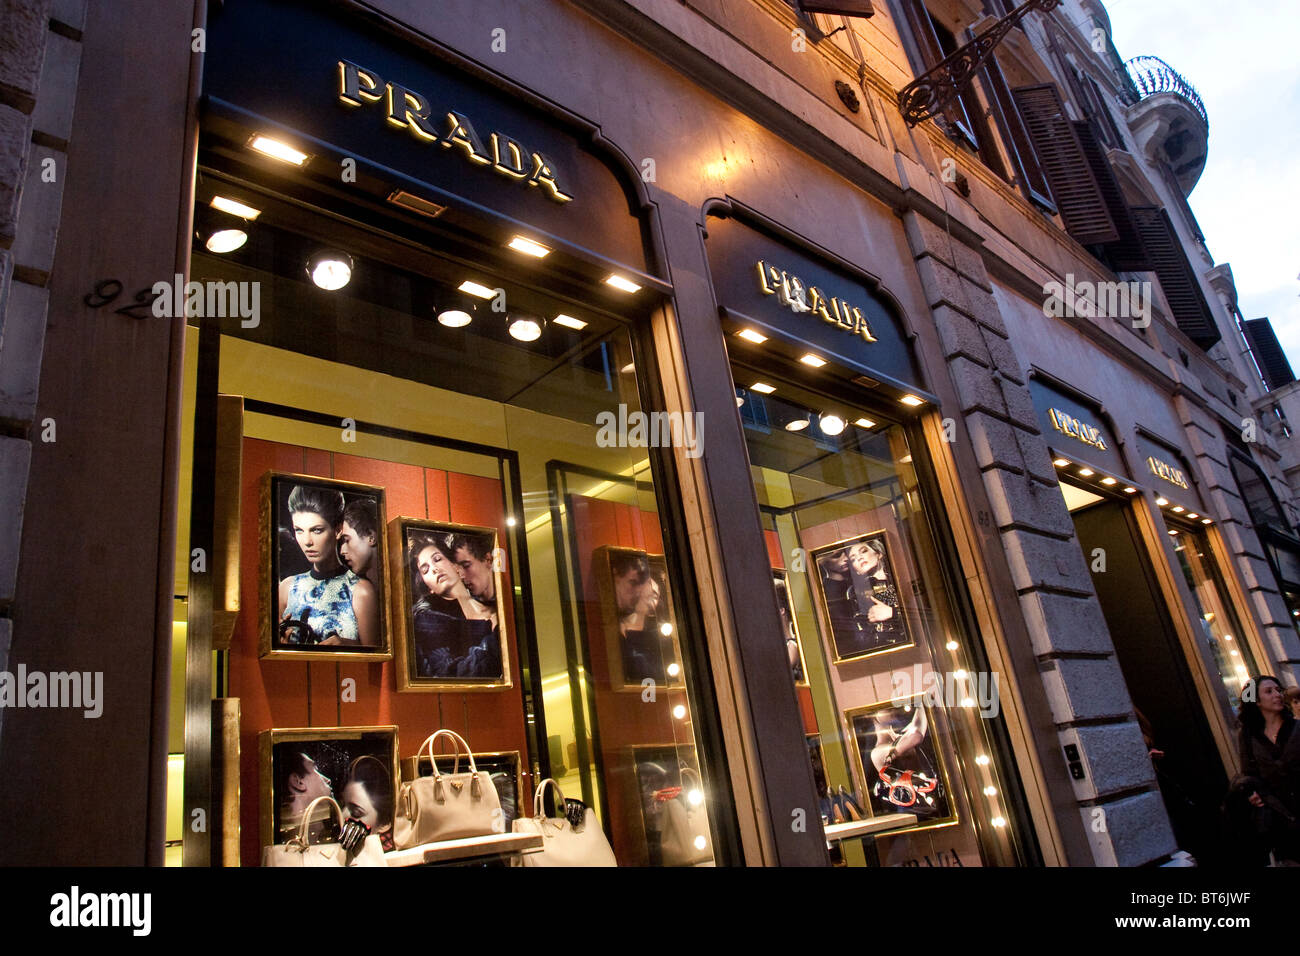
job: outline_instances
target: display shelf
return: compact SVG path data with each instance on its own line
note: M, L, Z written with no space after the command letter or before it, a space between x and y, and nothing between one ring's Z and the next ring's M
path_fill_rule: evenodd
M525 834L503 833L424 844L384 854L388 867L405 867L449 862L477 857L505 855L542 848L542 836L538 834Z
M832 842L878 834L913 826L918 821L914 813L893 813L855 821L825 825L824 830L827 841Z

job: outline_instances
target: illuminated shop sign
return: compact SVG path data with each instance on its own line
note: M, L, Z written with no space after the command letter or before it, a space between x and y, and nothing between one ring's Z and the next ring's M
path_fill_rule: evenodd
M1153 456L1149 456L1146 460L1152 474L1181 488L1188 489L1189 485L1182 471Z
M1103 451L1108 448L1100 430L1095 426L1091 425L1055 408L1049 408L1049 420L1055 429L1084 443Z
M453 109L436 109L424 95L393 82L384 82L378 74L349 61L340 59L337 65L337 91L339 101L351 107L382 103L387 123L395 128L408 130L417 140L461 153L468 162L489 168L497 174L533 187L542 187L543 194L556 202L565 203L575 198L560 187L553 163L540 153L529 149L517 140L500 131L491 131L486 141L477 133L469 117Z
M809 286L802 279L760 259L756 264L760 289L764 295L775 295L781 304L797 314L808 313L853 335L859 335L867 342L877 341L862 309L835 296L827 297L818 286Z

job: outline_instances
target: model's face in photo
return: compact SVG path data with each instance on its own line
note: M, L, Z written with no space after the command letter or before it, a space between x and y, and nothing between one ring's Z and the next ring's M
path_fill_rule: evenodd
M338 553L343 562L357 575L363 575L370 569L374 555L376 544L374 535L362 536L345 520L338 536Z
M826 566L832 573L843 575L848 572L849 564L849 554L847 550L842 550L833 554L826 559Z
M495 601L495 584L491 564L487 561L481 560L474 556L468 548L462 547L456 550L456 562L460 569L461 575L472 595L481 601L490 602Z
M615 596L620 613L630 613L635 611L642 594L651 579L647 574L644 579L636 568L632 568L623 574L615 577Z
M365 787L361 783L354 781L346 785L341 795L341 801L344 811L350 818L358 820L375 830L379 824L378 814Z
M429 545L422 549L417 556L417 569L423 582L433 595L443 598L449 598L457 583L461 581L459 570L455 564L435 546Z
M294 792L298 794L308 801L320 797L332 795L332 785L329 779L319 771L314 761L307 761L308 771L303 774L290 776L290 785Z
M1285 705L1284 695L1280 687L1274 682L1270 680L1258 682L1258 705L1263 712L1270 714L1281 713Z
M314 566L323 562L328 563L335 558L337 537L334 528L320 515L313 512L295 512L292 517L295 538L304 555Z
M855 573L863 576L871 574L877 570L880 560L879 554L867 544L857 544L850 548L847 556Z

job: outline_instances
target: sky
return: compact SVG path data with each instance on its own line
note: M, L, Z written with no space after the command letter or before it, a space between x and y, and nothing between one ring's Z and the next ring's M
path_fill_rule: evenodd
M1189 200L1216 264L1230 263L1238 293L1238 305L1245 319L1269 317L1295 372L1300 376L1300 55L1295 47L1300 31L1300 0L1103 0L1112 22L1112 38L1122 59L1143 55L1158 56L1180 73L1201 94L1210 121L1207 165Z

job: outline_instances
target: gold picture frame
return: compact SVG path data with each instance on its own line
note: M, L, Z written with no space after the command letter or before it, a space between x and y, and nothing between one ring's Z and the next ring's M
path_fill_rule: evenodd
M375 575L366 574L367 583L374 588L379 644L370 646L345 644L328 647L320 642L295 644L284 639L283 629L290 626L280 619L280 586L292 576L282 574L281 564L287 549L281 539L280 516L292 491L286 486L299 485L333 490L342 494L346 507L361 499L372 499L375 507L375 545L370 549L373 561L386 561L387 549L385 540L386 522L384 488L324 477L270 471L261 477L259 489L259 513L261 598L259 609L260 659L383 661L392 657L385 569L381 565ZM351 572L336 550L335 561ZM305 551L295 563L307 562ZM309 570L291 577L300 577L314 569L310 563Z
M778 607L784 614L797 649L797 671L792 669L792 679L796 687L809 687L807 663L795 613L793 598L790 592L789 574L785 569L772 568L774 588L777 596Z
M301 751L312 763L305 776L318 773L327 780L333 796L348 815L345 791L353 770L362 757L373 757L386 762L390 772L385 777L391 789L391 802L395 812L399 784L398 729L397 725L273 728L259 733L260 805L259 819L262 847L284 842L276 837L295 833L300 821L283 804L285 795L277 784L279 778L287 778L291 769L286 763L290 755L282 748L292 744L292 751ZM391 819L378 821L374 832L381 834L386 827L391 832L396 816ZM314 778L304 792L304 800L323 788ZM346 774L340 770L346 764Z
M809 553L811 584L819 622L834 665L844 665L917 645L913 624L902 599L905 593L891 557L887 530L881 530L861 534L812 549ZM885 582L892 582L895 604L872 596L872 604L885 604L893 608L892 624L868 621L865 616L868 611L854 605L847 592L856 589L864 580L851 565L851 550L858 545L863 545L876 551L885 574ZM854 588L845 587L846 597L836 599L836 613L833 614L826 591L827 579L823 572L823 564L839 552L844 552L844 557L850 564L847 571L829 573L847 573ZM856 650L857 639L861 639L862 649ZM883 639L886 629L891 633Z
M497 529L405 516L392 518L388 530L391 612L395 635L395 669L397 691L426 693L500 691L513 687L506 611L508 595L503 586L504 570ZM437 551L446 550L436 542L439 535L490 540L493 562L490 570L495 603L491 606L473 597L462 576L463 595L445 601L432 595L426 584L418 594L415 579L419 571L412 567L409 549L412 532L426 534ZM437 670L440 663L449 668L455 660L466 660L464 654L458 658L452 653L482 629L465 616L463 608L467 602L496 612L496 640L491 642L499 652L500 670L482 676L442 675L420 672ZM458 619L433 608L433 601L462 616ZM490 655L477 655L476 666L492 662ZM454 638L457 648L447 648ZM455 554L444 556L455 563Z
M645 679L653 680L660 688L677 689L685 687L681 650L677 632L677 619L664 555L650 553L640 549L616 546L602 546L593 553L593 573L597 580L601 601L601 618L608 660L610 685L613 690L640 693ZM658 607L641 622L643 626L637 633L652 635L642 640L653 644L650 655L639 655L626 639L622 627L624 610L619 607L619 597L614 564L643 559L648 570L647 582L659 590Z
M917 824L897 831L890 831L890 835L949 826L959 823L958 804L952 788L945 759L936 735L933 713L923 692L846 709L843 716L846 735L851 742L855 773L862 786L863 809L872 817L889 813L903 812L917 814ZM923 739L889 766L895 771L888 789L871 754L889 741L880 741L881 725L880 717L885 717L891 735L914 728L918 716L924 717ZM877 743L864 749L866 736L875 732ZM925 787L931 782L937 785L926 793ZM896 766L910 764L922 764L918 767ZM906 737L899 734L899 743Z

